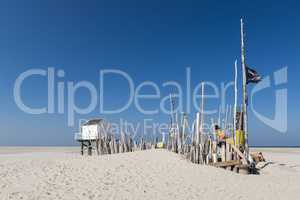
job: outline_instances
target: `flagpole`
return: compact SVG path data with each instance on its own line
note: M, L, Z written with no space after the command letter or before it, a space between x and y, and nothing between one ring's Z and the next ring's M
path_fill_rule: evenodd
M248 99L247 94L247 81L246 72L245 55L244 36L244 25L242 17L241 19L241 59L242 63L243 81L243 111L244 125L245 143L245 153L244 151L247 161L248 159L249 154L248 137L248 130L247 111L247 103Z
M237 119L236 121L237 105L237 94L238 96L237 92L238 94L237 87L237 59L235 62L235 69L234 84L234 109L233 124L233 132L234 144L236 147L236 129L237 131L236 123Z

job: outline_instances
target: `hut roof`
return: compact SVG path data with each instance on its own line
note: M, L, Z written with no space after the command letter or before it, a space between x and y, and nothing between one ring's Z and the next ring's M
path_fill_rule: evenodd
M94 125L102 123L104 120L102 119L91 119L93 120L88 120L87 122L83 124L85 126L90 125Z

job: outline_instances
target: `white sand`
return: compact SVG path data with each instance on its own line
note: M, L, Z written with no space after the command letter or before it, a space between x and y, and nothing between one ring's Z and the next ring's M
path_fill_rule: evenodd
M262 149L266 158L272 163L268 165L261 171L261 175L242 175L208 166L194 165L183 159L178 155L162 150L155 150L97 157L83 157L79 155L78 148L9 148L1 147L0 152L0 200L19 199L39 199L43 200L52 199L96 199L100 200L109 199L138 199L229 199L233 200L238 199L300 199L300 149Z

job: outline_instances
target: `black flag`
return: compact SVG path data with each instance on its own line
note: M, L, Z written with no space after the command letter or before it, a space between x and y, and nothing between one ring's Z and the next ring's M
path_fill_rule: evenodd
M260 75L254 70L250 68L247 65L246 68L246 72L247 84L252 83L257 83L261 81L262 79Z

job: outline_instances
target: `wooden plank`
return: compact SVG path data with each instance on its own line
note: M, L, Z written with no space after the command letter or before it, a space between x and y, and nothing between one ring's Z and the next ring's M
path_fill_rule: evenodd
M241 163L242 162L235 160L231 160L233 161L229 161L221 162L213 163L212 165L216 167L226 167L240 165Z
M231 147L238 155L239 156L242 158L242 162L245 164L247 164L247 161L244 155L236 146L232 145L231 146Z

